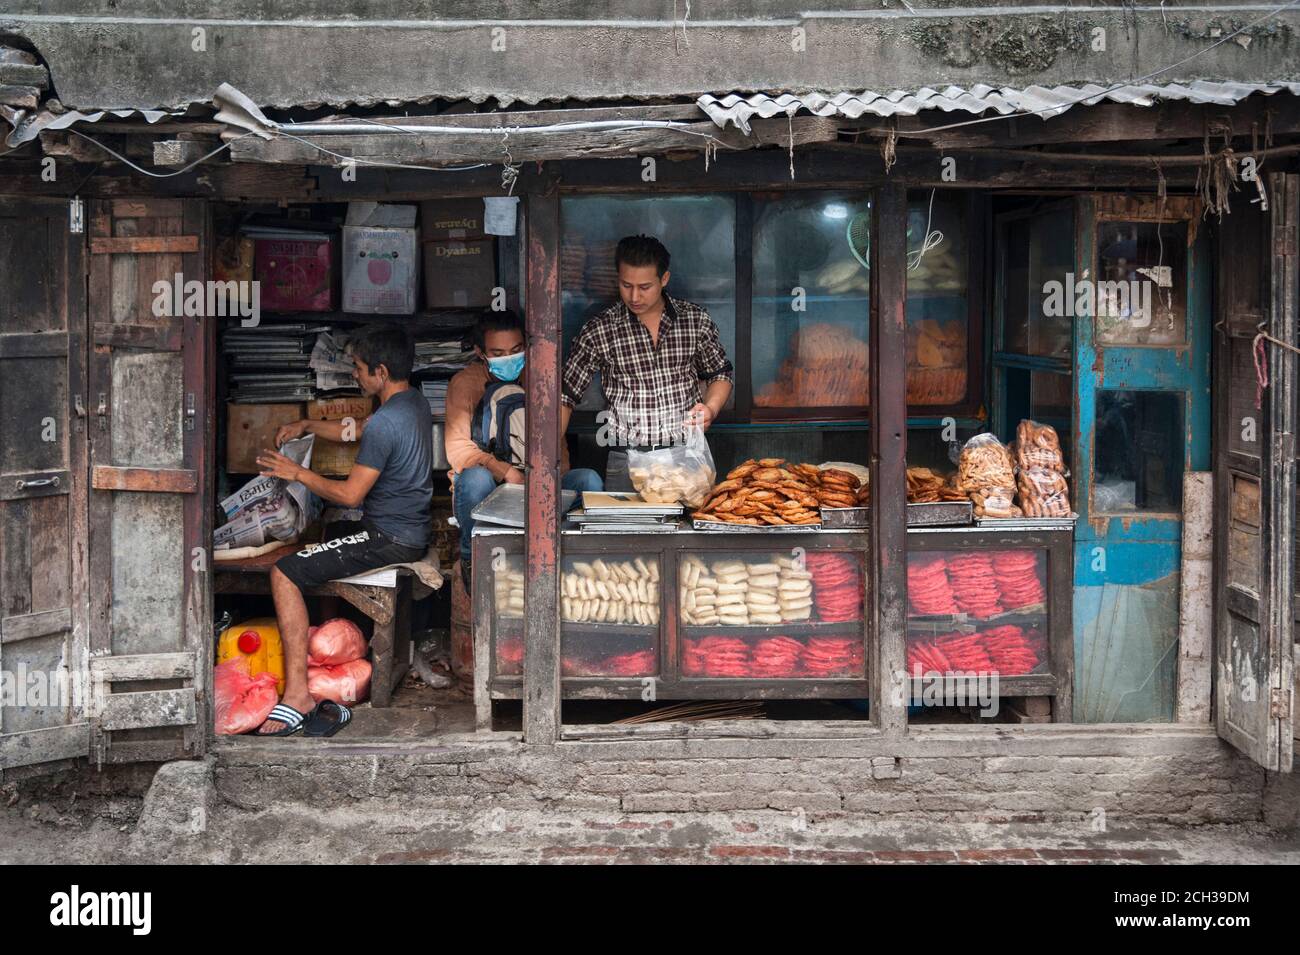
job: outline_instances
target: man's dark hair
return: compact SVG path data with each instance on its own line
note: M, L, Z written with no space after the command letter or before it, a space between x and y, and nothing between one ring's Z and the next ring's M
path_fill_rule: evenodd
M407 330L397 325L371 325L364 328L349 341L349 347L352 354L364 361L373 374L380 364L387 368L391 381L409 381L414 363L414 343Z
M523 337L525 333L524 324L520 316L513 310L494 311L490 309L485 309L480 314L473 330L473 343L481 350L486 348L486 337L489 332L512 331L518 331Z
M623 237L617 244L615 258L616 270L622 263L637 267L651 265L656 267L657 275L661 278L669 270L670 255L662 243L656 237L644 235Z

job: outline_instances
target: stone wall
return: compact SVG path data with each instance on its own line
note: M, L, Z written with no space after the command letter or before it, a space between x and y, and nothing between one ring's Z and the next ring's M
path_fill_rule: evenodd
M242 740L216 747L215 783L219 795L235 805L256 810L286 798L323 806L382 801L450 808L590 809L653 813L775 809L814 817L855 814L898 820L958 822L1041 822L1101 819L1114 824L1151 823L1192 824L1262 822L1266 773L1205 731L1132 736L1091 731L993 738L931 738L890 745L881 740L661 740L649 742L567 742L545 751L514 743L473 741L424 748L276 745Z

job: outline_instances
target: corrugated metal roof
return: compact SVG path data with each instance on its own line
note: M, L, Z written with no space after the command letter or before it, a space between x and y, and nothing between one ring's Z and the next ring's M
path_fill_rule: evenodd
M856 119L868 113L876 116L915 115L926 110L980 114L991 111L1001 114L1034 114L1047 118L1061 114L1074 105L1093 105L1105 101L1150 107L1163 100L1181 100L1230 106L1256 93L1268 95L1284 90L1300 96L1300 81L1259 84L1228 82L1196 81L1185 84L1141 85L1110 87L1097 85L1011 88L979 84L968 88L950 86L940 89L926 87L916 91L898 90L882 93L869 91L829 94L818 92L750 95L730 94L720 99L709 94L697 98L697 103L721 129L732 123L748 134L751 117L769 118L781 115L792 116L801 109L819 116L837 116Z
M168 118L182 118L186 111L176 111L120 109L91 112L83 112L72 110L60 113L54 113L48 110L41 110L28 116L20 113L14 130L10 132L5 141L9 147L15 148L36 138L42 131L67 129L76 124L95 123L103 119L142 119L150 125Z

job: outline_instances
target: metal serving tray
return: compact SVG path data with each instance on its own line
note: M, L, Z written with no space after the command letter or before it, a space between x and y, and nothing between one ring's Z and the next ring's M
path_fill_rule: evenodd
M906 522L908 526L927 526L968 525L972 522L973 506L970 501L911 503L906 505L907 518Z
M717 522L693 520L693 529L699 531L722 531L734 533L757 533L761 534L784 533L797 533L822 530L822 524L788 525L766 525L762 526L746 525L723 522Z
M839 508L820 508L822 526L828 529L859 528L865 528L869 526L870 507L843 507Z

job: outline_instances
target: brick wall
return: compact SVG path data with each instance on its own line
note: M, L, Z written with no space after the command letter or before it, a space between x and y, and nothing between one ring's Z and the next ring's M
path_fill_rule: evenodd
M747 810L802 811L812 818L847 813L900 820L959 822L1079 821L1104 810L1108 821L1185 824L1262 822L1267 774L1206 731L1190 733L1173 729L1167 734L1126 735L1088 731L1002 739L931 738L890 745L881 740L700 740L563 743L548 751L474 738L444 746L375 748L239 741L218 747L215 775L218 792L236 805L263 806L283 798L330 806L377 799L449 808L596 809L630 813Z

